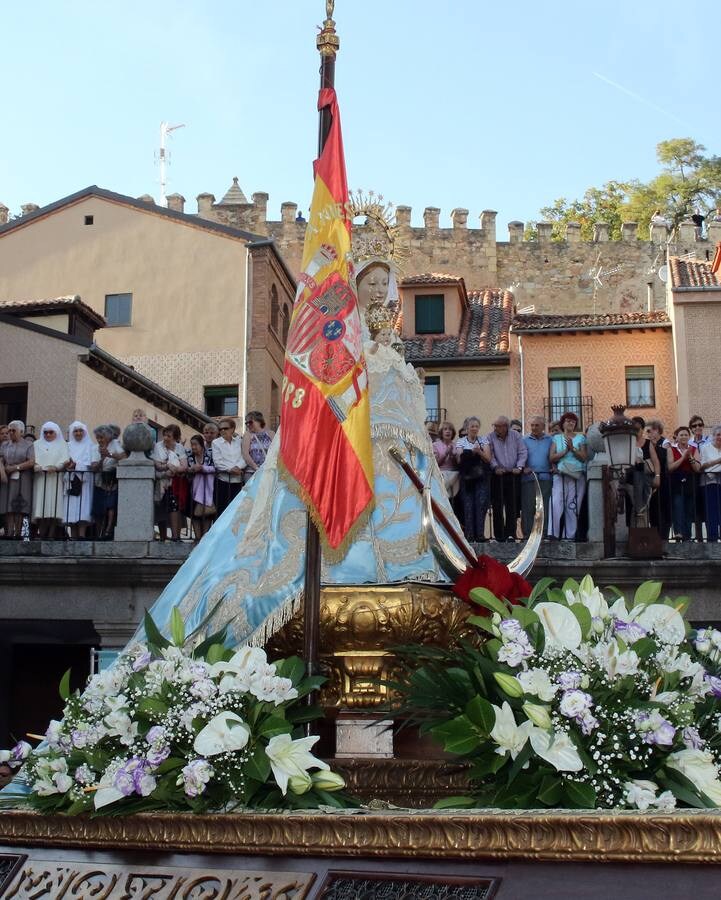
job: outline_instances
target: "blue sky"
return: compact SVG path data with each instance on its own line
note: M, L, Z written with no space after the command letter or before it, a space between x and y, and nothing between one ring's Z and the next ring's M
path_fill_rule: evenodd
M612 178L651 178L657 171L655 145L666 138L690 136L715 153L721 152L721 121L714 96L716 67L710 5L689 0L682 7L666 0L607 0L601 5L578 2L506 2L403 0L337 0L335 14L341 42L336 81L343 121L349 184L413 207L413 224L422 224L423 207L439 206L444 226L453 207L468 207L471 227L483 209L499 210L499 238L509 220L537 218L539 208L560 196L573 197ZM15 214L24 202L48 203L93 183L128 195L159 194L155 158L160 120L187 125L172 137L168 192L182 192L193 212L197 193L208 191L220 198L236 174L245 193L268 191L270 218L280 218L280 204L288 199L308 208L317 131L318 56L315 47L316 26L324 19L324 0L174 0L164 3L36 0L29 3L3 3L0 9L5 65L0 148L0 198Z

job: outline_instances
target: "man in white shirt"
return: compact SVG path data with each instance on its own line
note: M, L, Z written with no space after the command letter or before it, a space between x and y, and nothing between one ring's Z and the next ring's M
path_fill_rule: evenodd
M211 442L213 462L216 470L216 506L219 517L240 491L243 485L243 473L245 466L241 449L241 437L236 432L236 425L234 419L226 418L219 421L220 436Z

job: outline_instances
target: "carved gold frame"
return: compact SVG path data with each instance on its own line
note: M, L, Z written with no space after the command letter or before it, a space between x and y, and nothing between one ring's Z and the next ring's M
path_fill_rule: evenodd
M426 810L362 811L351 813L300 812L200 815L155 813L119 818L97 818L42 815L29 811L5 811L0 814L0 844L28 847L33 846L113 850L168 850L218 854L433 859L531 859L536 860L683 863L721 863L721 812L686 810L670 814L572 811L485 811L440 813Z

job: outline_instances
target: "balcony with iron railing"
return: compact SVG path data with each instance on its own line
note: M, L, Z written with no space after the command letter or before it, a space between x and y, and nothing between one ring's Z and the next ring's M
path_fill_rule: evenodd
M573 397L543 397L544 415L548 423L558 420L564 412L574 412L578 417L578 431L584 431L593 421L593 396L577 396Z

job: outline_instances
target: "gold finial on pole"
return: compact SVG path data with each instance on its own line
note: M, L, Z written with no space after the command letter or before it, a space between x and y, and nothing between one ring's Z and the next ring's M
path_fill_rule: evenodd
M334 57L338 51L339 47L339 39L335 30L335 23L333 19L334 5L335 0L326 0L326 17L321 30L316 39L317 48L321 56L327 56Z

